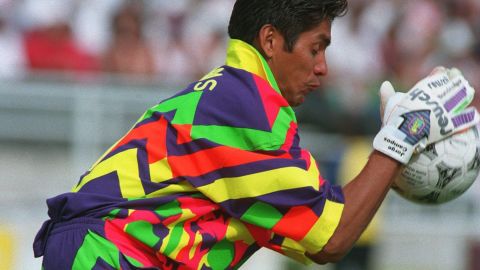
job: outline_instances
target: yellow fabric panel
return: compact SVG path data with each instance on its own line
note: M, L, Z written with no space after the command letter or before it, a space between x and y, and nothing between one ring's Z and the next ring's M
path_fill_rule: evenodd
M82 179L81 183L72 190L72 192L78 192L85 184L109 173L116 172L119 180L119 184L122 197L127 198L139 198L145 196L145 193L139 175L137 153L138 149L128 149L113 156L99 163Z
M300 241L300 244L305 247L308 252L312 253L316 253L320 251L332 236L338 225L342 214L344 205L343 204L334 202L327 200L324 207L323 213L305 237L305 238Z
M227 59L226 64L232 67L236 68L243 69L249 72L257 75L266 80L268 80L266 73L258 55L258 51L250 45L246 43L239 40L232 39L229 41L229 45L227 49Z
M313 162L308 171L295 167L289 167L256 173L239 177L227 178L222 178L218 179L212 183L198 188L201 192L214 201L219 203L231 199L252 198L278 191L306 187L311 187L318 190L319 186L319 174L318 169Z
M191 248L189 252L189 259L192 259L195 255L195 253L197 249L202 242L203 238L201 234L197 231L195 234L194 243Z
M155 183L157 183L165 181L170 179L174 177L169 164L167 158L163 159L149 165L150 175L151 181Z
M185 181L175 184L170 184L167 186L146 195L145 198L154 198L166 196L174 194L184 193L193 192L198 192L192 185Z
M282 244L282 250L285 255L301 263L306 264L311 264L312 262L309 258L305 256L305 248L302 246L296 241L289 238L285 238Z
M255 240L251 235L246 227L242 222L237 219L233 218L230 218L229 223L227 229L225 238L230 241L233 242L241 240L247 244L252 244L256 241Z
M185 230L183 230L180 240L178 244L175 248L169 255L172 258L176 258L181 250L186 246L189 244L190 236ZM198 240L199 238L195 237L197 236L197 233L195 233L194 239Z

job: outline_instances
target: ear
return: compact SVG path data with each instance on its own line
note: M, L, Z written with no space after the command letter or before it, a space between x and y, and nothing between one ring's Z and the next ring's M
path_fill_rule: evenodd
M266 59L270 59L273 55L276 48L280 43L278 39L279 37L279 33L277 29L273 26L271 24L267 24L263 26L262 26L258 34L258 40L257 40L259 48L263 54Z

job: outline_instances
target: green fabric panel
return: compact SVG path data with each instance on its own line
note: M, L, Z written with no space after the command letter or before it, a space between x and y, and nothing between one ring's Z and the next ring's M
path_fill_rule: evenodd
M269 132L245 128L237 128L233 127L212 125L204 126L197 125L192 127L191 134L192 138L196 139L203 138L209 139L211 141L220 144L247 150L266 149L271 150L278 149L278 146L272 142L272 134Z
M124 256L128 261L131 264L135 266L140 268L143 267L143 264L138 261L135 259L131 257L124 255Z
M117 215L120 211L120 209L115 209L113 210L105 217L102 219L104 220L116 218Z
M140 121L151 117L155 112L159 112L163 113L172 111L177 110L171 124L192 124L194 118L197 105L203 92L201 91L195 91L189 93L166 100L155 106L149 109L143 116Z
M281 94L281 92L279 88L275 78L269 66L263 56L256 50L255 51L261 61L263 67L267 76L267 79L270 84L275 91L280 94Z
M167 218L171 216L177 215L182 213L182 209L181 209L178 201L176 200L162 205L155 210L156 213L161 216L165 218Z
M271 132L245 128L240 128L225 126L211 125L205 126L197 125L192 127L191 134L193 139L205 138L216 143L251 151L256 150L277 150L282 146L285 141L286 137L291 121L296 122L294 111L289 107L283 107L280 110Z
M207 259L208 263L212 270L220 270L227 269L229 265L230 265L234 258L234 246L230 241L222 240L214 245L207 255Z
M257 225L263 228L271 229L283 216L279 211L272 206L268 204L261 202L256 202L242 215L241 220L252 224Z
M79 270L92 269L94 266L98 258L102 259L111 266L116 269L120 269L120 265L119 258L120 254L118 248L114 244L95 233L89 230L84 240L75 257L72 268L74 270Z
M110 214L112 217L116 217L116 215L122 210L120 209L115 209L111 211Z
M149 223L145 221L136 221L130 223L126 225L125 231L130 235L137 239L145 244L150 247L154 247L160 240L158 236L154 234L154 230L152 224Z
M286 107L281 107L279 113L277 117L272 128L274 132L280 132L284 129L277 127L280 130L276 130L276 126L282 126L281 123L283 123L288 126L287 130L288 130L290 122L298 123L297 122L297 121L295 113L292 108L290 106ZM286 134L286 129L285 132Z
M183 234L183 229L184 223L182 222L180 223L175 225L175 227L171 230L170 234L170 238L166 247L165 250L164 254L168 256L169 255L172 253L180 242L182 234Z

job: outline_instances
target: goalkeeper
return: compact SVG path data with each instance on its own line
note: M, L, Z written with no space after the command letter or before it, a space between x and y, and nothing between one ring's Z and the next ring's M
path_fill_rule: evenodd
M384 199L401 164L407 163L412 153L478 122L478 113L473 109L467 108L473 96L473 90L457 70L438 69L405 94L396 93L388 82L382 85L383 126L373 143L375 150L359 175L343 188L332 185L321 177L314 159L308 151L300 148L295 115L291 107L301 105L307 94L319 87L321 77L327 74L325 51L331 41L331 24L335 18L345 13L347 0L236 0L228 29L230 39L225 65L215 69L174 96L149 109L126 135L111 147L81 178L71 191L47 200L50 219L44 223L34 242L35 256L43 256L43 270L77 269L237 269L259 248L268 248L304 263L313 261L321 264L340 260L362 233Z

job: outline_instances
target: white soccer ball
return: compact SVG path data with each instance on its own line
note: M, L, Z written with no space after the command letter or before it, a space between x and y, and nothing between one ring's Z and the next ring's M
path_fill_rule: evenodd
M413 155L411 160L401 171L394 182L392 188L403 197L410 201L427 204L438 204L450 201L458 197L466 191L473 183L479 174L480 168L480 126L477 125L461 133L455 134L442 141L429 145L425 150L418 154Z

